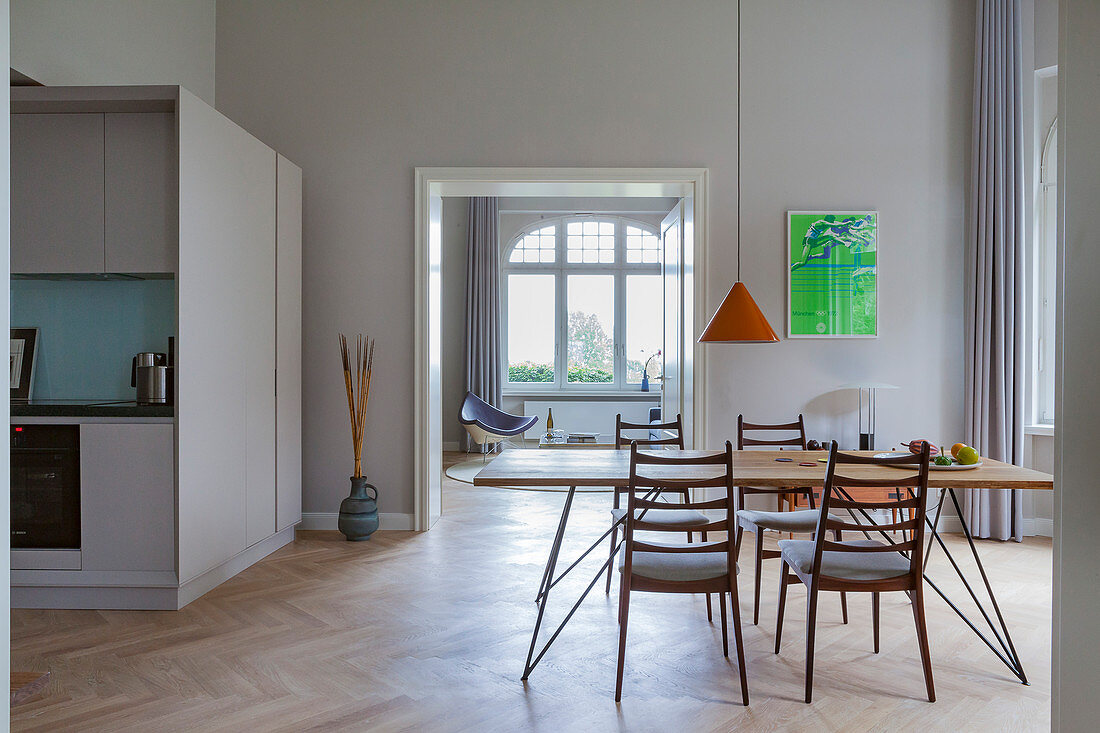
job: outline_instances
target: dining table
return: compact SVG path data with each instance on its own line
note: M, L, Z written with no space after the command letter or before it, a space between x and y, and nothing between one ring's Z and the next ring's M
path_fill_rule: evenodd
M925 573L924 580L1025 686L1029 682L956 492L963 489L1054 490L1051 474L982 457L980 466L942 470L930 465L929 488L941 490L925 514L929 529L925 561L937 545L945 554L954 573L961 579L968 596L976 604L980 617L977 621L970 619L944 589ZM541 487L566 487L562 509L535 598L538 610L521 679L525 681L561 633L618 553L612 551L542 647L537 647L551 591L612 533L611 526L561 573L557 572L559 556L577 488L604 487L619 489L629 487L630 450L519 450L503 451L473 478L474 486ZM771 450L733 451L733 485L780 488L817 488L825 484L827 451ZM939 522L948 499L956 514L979 577L970 579L940 535ZM882 479L886 485L896 468L869 465L844 467L849 478ZM879 534L887 543L894 541L885 531L877 530L874 518L865 512L856 520L867 527L865 535ZM710 454L714 451L682 450L661 450L660 455L684 458ZM685 477L684 471L705 471L705 469L673 469L678 477ZM877 451L844 451L860 455L875 455Z

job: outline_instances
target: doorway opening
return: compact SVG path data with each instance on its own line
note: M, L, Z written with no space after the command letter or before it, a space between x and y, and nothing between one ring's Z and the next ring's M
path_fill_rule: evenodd
M464 328L461 285L466 267L463 213L467 197L493 196L500 203L499 238L503 409L518 414L540 414L540 422L528 434L529 445L545 432L546 410L555 408L555 421L602 430L615 413L647 415L651 407L668 416L683 415L686 445L706 446L704 381L695 334L704 321L702 275L706 249L707 171L703 169L579 169L417 168L416 173L416 319L415 426L416 528L427 531L442 513L441 478L444 448L455 449L463 438L456 417L465 388L462 354ZM660 350L659 365L643 363ZM646 374L649 390L642 392L642 372Z

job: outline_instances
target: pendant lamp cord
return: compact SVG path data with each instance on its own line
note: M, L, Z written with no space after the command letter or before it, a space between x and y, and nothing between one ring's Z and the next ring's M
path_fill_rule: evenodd
M741 282L741 192L742 188L741 169L741 64L742 43L741 24L741 0L738 0L737 9L737 145L737 207L736 211L737 219L737 281Z

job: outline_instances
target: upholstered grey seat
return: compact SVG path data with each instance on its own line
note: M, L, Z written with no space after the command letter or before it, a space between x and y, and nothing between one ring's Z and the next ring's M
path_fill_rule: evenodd
M760 528L784 532L813 533L816 529L820 515L819 509L785 512L748 510L744 509L736 511L738 522L743 526L748 522Z
M665 581L694 581L703 580L724 576L727 571L727 556L726 551L690 553L646 552L634 551L631 571L633 576ZM619 572L623 573L625 565L625 547L619 554L618 562ZM700 545L674 545L670 544L661 546L676 547L697 547ZM735 563L735 573L740 572Z
M860 581L881 580L906 575L910 572L910 560L897 552L859 552L823 551L820 573L824 576ZM780 540L778 544L783 560L804 574L812 573L813 568L815 542L808 540ZM861 547L885 546L885 543L872 540L857 540L841 543Z
M682 509L678 510L672 509L649 509L643 514L642 510L636 510L635 515L636 519L654 524L671 527L694 527L708 522L707 517L697 510ZM625 517L627 511L624 507L611 510L613 521L617 523Z

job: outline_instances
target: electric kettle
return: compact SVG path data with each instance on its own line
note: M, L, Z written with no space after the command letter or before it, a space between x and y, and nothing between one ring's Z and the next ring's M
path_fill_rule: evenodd
M163 405L168 403L168 375L167 354L155 352L142 352L135 355L132 360L131 379L131 386L137 389L136 401L140 405Z

